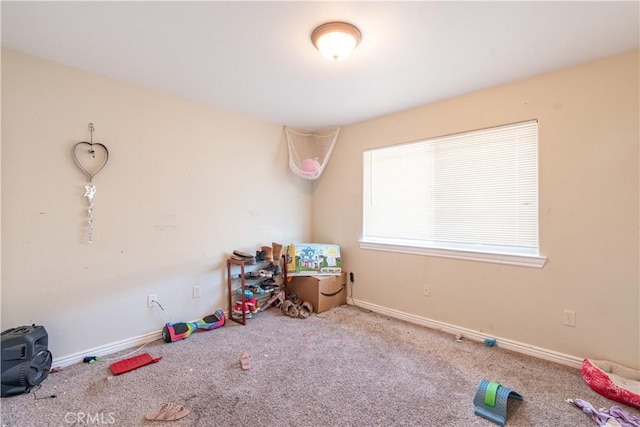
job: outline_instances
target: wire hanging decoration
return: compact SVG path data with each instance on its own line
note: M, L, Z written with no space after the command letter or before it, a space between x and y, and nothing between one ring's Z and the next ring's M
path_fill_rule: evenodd
M285 132L287 137L289 156L289 166L292 172L298 176L311 180L317 179L322 173L326 166L335 146L339 132L340 127L326 129L309 133L300 132L285 126Z
M82 141L75 144L72 150L72 156L74 161L78 167L88 178L89 184L85 186L85 192L82 196L88 198L89 204L87 211L87 240L90 245L93 241L93 202L96 192L96 187L93 183L93 179L107 164L109 157L109 152L107 148L103 143L93 143L93 133L95 129L93 123L89 123L90 138L90 142Z

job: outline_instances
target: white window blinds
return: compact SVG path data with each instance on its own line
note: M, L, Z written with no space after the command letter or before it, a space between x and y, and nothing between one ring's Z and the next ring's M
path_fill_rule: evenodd
M364 151L364 200L363 241L411 246L520 255L538 255L538 203L537 120L436 138L419 142Z

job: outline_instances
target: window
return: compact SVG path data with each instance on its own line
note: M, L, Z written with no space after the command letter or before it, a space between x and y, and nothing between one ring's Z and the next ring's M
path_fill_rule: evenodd
M367 249L387 250L540 267L544 265L545 259L539 256L538 237L538 199L537 120L514 124L364 151L363 235L360 246Z

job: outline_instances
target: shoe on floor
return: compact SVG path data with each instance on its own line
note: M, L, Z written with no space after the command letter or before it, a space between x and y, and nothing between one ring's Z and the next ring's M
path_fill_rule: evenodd
M167 421L171 421L180 419L184 417L189 414L190 410L181 405L170 403L164 403L157 411L153 411L145 415L145 419L150 420Z
M243 352L240 357L241 368L244 370L248 370L251 368L250 363L250 356L248 353L244 352Z

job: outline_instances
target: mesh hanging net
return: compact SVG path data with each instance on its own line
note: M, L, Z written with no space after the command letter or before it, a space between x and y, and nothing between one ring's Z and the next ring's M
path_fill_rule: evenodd
M312 133L301 133L290 128L284 127L287 137L289 152L289 165L292 172L301 177L312 180L316 179L320 176L326 165L330 157L336 142L340 127L323 130Z

